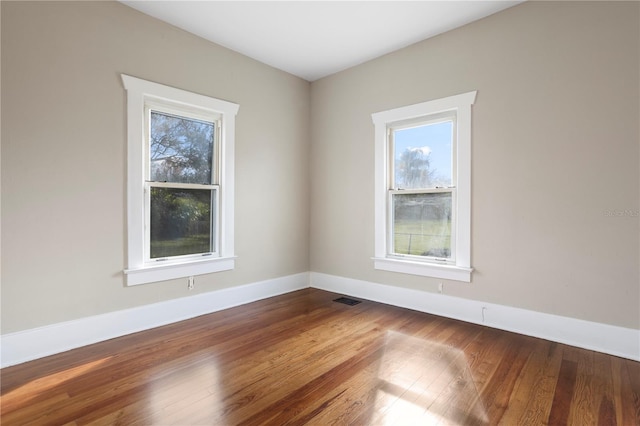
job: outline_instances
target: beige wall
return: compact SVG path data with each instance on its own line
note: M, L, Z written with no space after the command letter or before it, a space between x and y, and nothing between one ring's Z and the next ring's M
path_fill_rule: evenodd
M373 270L373 112L478 89L473 121L472 261L476 270L471 284L445 281L445 294L640 329L639 217L607 217L606 211L639 211L639 97L640 5L636 3L586 3L530 2L314 83L309 83L183 32L115 2L2 2L2 334L311 270L318 272L435 292L438 280ZM125 93L119 76L120 72L239 103L236 156L236 270L196 278L196 289L189 293L183 280L130 287L124 287L125 248Z
M309 271L308 171L310 83L220 47L144 15L116 2L2 2L2 333L6 333L301 272ZM123 73L238 103L236 150L236 270L196 278L196 289L188 293L186 279L125 288L122 271L126 264L125 188L126 166L126 128L125 93L119 75Z
M528 2L482 20L313 83L312 88L311 271L435 292L439 281L443 281L445 294L626 327L640 328L639 223L639 124L640 2ZM471 284L412 276L374 270L371 258L374 252L373 133L371 113L473 90L479 90L473 110L472 156L472 264L476 270ZM606 212L631 210L632 215L608 217Z

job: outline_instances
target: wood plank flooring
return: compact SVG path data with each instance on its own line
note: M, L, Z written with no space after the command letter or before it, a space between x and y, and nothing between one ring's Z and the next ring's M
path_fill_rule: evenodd
M311 288L70 351L1 370L1 425L405 425L640 425L640 363L577 348L368 301L351 307L331 301L340 295Z

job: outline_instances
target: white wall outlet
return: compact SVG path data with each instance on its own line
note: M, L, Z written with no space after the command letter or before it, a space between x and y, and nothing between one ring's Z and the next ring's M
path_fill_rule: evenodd
M188 281L188 290L190 290L194 289L194 276L189 276Z
M438 291L440 294L443 293L443 284L444 283L440 282L438 284Z

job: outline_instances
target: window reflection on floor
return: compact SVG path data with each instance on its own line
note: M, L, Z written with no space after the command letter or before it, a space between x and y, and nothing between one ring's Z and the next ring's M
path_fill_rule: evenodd
M486 424L488 420L481 402L463 350L390 331L386 334L384 355L379 366L375 403L368 423L377 425L432 424L458 424L471 422L479 424Z

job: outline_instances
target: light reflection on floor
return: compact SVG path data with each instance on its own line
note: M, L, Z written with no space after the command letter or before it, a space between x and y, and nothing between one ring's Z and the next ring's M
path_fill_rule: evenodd
M380 360L359 373L370 376L368 387L376 394L364 408L365 412L357 420L357 424L378 425L455 425L469 423L488 424L488 420L477 390L464 352L456 348L410 336L394 331L388 331L385 336L383 354ZM215 358L204 356L195 362L192 358L182 366L173 366L169 375L165 366L162 373L152 379L147 409L149 424L169 424L189 419L190 423L225 424L231 420L224 415L231 415L232 409L224 388L226 370L220 371ZM350 388L342 396L346 405L362 389ZM323 422L323 415L336 416L328 411L317 415L313 421ZM245 404L245 400L237 400L234 404Z
M368 424L383 425L454 425L471 420L475 423L484 424L489 423L478 394L464 352L458 349L395 332L390 330L385 337L385 349L378 373L375 406L371 410L372 416Z
M196 412L198 418L211 420L217 418L223 411L220 400L220 390L218 386L220 382L220 374L215 358L204 357L196 362L192 360L182 368L174 370L171 374L158 377L152 381L153 385L149 393L150 405L148 412L152 413L151 424L170 424L181 419L193 418Z
M55 373L33 380L2 395L3 409L17 402L24 405L37 396L60 386L68 381L81 376L109 361L111 357L107 357L89 362Z

